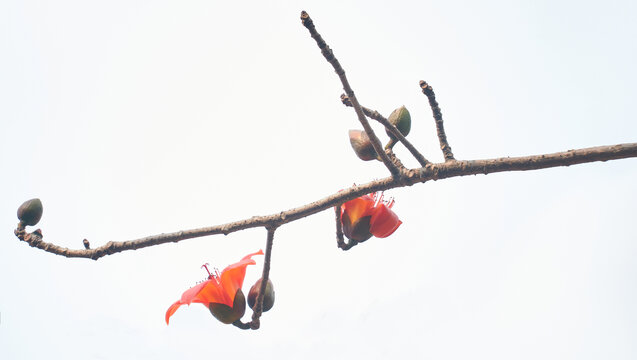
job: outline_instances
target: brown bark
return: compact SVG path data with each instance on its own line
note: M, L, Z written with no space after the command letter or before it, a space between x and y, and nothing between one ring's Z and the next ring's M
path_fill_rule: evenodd
M270 215L253 217L215 226L150 236L134 240L118 242L109 242L102 246L92 249L70 249L43 241L40 229L28 234L24 228L19 227L14 231L17 237L32 246L61 256L97 259L104 256L128 250L134 250L151 246L211 235L222 234L226 235L233 232L256 227L275 228L279 226L337 206L347 201L372 192L413 185L430 181L462 176L502 172L535 170L601 161L605 161L637 157L637 143L629 143L616 145L587 148L555 153L520 157L508 157L479 160L453 160L442 163L431 163L422 168L407 170L403 173L352 187L305 205Z

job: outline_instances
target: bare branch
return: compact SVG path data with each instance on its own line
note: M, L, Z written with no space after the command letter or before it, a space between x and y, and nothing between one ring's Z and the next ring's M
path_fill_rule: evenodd
M316 42L326 60L332 65L342 84L345 92L349 98L354 108L359 120L368 136L373 146L381 160L388 169L392 175L396 176L400 174L400 169L395 165L391 161L384 151L382 145L367 120L355 95L353 90L349 84L344 70L329 47L317 31L312 20L307 12L302 11L301 18L303 24L309 31L312 37Z
M251 328L257 330L260 326L260 316L262 315L264 296L265 298L265 289L268 282L271 262L271 254L273 245L274 235L276 228L272 227L267 227L267 238L265 256L261 282L253 313L252 320L252 324Z
M283 224L297 220L336 206L360 196L374 192L412 185L429 181L462 176L512 171L524 171L595 162L637 157L637 142L607 146L593 147L548 154L519 157L507 157L483 160L453 161L442 163L431 163L424 167L407 171L404 178L389 177L354 186L303 206L267 216L259 216L220 225L151 236L135 240L119 242L109 242L95 249L70 249L42 241L43 236L39 229L31 233L27 233L21 224L14 232L16 236L30 245L51 253L67 257L78 257L96 259L115 253L194 238L218 234L226 235L236 231L257 227L275 228Z
M450 146L447 140L443 124L442 114L439 105L436 100L434 91L432 87L424 81L420 80L420 86L422 91L427 97L429 101L430 106L432 110L436 125L437 133L439 140L441 149L444 155L445 161L451 161L455 159Z
M377 111L361 106L361 108L366 116L373 119L377 121L383 125L407 148L420 164L422 167L426 166L429 162L402 134L399 130ZM350 100L345 94L341 94L341 100L345 106L353 106Z

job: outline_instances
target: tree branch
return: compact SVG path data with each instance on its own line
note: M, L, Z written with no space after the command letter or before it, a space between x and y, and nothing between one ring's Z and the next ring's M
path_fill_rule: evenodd
M447 140L444 128L441 110L436 100L434 91L432 87L421 79L420 84L423 93L427 96L430 106L432 110L436 125L437 133L439 140L441 149L444 155L445 161L451 161L455 160L454 156L451 150L451 148Z
M302 11L301 16L302 23L306 27L317 44L326 60L330 63L339 77L343 86L344 91L350 99L358 118L369 138L373 147L383 163L388 169L392 175L396 176L400 174L400 169L392 162L384 151L383 147L367 120L355 95L353 90L349 84L344 70L329 47L321 36L317 31L312 20L307 12Z
M403 178L389 177L354 186L303 206L267 216L259 216L215 226L156 235L129 241L107 243L94 249L70 249L42 241L43 236L40 229L28 234L21 224L14 232L17 237L31 246L62 256L88 258L96 260L104 256L124 251L137 249L211 235L220 234L226 235L241 230L257 227L275 228L283 224L297 220L339 205L360 196L374 192L413 185L418 183L455 177L500 172L537 170L541 169L587 163L637 157L637 142L587 148L555 153L520 157L507 157L481 160L451 161L443 163L430 163L425 167L408 170Z
M263 308L263 304L265 293L265 289L268 282L271 263L271 254L273 245L274 235L276 228L272 227L267 227L267 238L265 256L261 282L253 313L252 320L252 324L251 328L257 330L260 326L260 318L262 314Z

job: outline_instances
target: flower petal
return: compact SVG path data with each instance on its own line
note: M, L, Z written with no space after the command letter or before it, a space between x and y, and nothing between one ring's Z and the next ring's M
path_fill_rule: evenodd
M169 319L181 305L189 305L192 303L202 303L206 305L211 302L226 303L232 304L228 297L224 292L222 287L217 282L215 279L210 279L191 288L185 291L180 299L169 307L166 313L166 323L169 324Z
M178 301L176 302L170 306L166 313L165 318L166 323L168 326L169 322L169 319L176 311L182 304L180 301Z
M370 223L370 232L375 236L380 238L384 238L389 236L403 223L398 218L398 216L386 205L381 203L374 209Z
M259 249L259 251L246 256L240 261L225 268L220 275L220 281L225 293L229 296L227 300L229 302L222 302L229 306L232 306L237 290L241 288L244 280L247 266L257 264L251 257L255 255L264 255L263 251Z
M218 303L222 303L232 307L232 301L234 296L230 297L230 296L216 279L212 279L203 283L203 286L197 294L193 297L191 301L197 303L201 303L207 306L210 302Z
M348 214L350 222L353 226L363 217L370 214L374 207L375 202L373 196L368 195L364 195L344 203L342 206L341 214L346 213Z

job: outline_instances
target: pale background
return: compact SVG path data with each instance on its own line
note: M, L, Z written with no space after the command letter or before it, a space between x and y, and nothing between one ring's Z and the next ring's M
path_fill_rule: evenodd
M166 327L163 313L186 289L205 277L199 266L206 261L221 268L264 246L265 230L259 229L125 252L98 260L68 259L33 249L13 237L17 207L26 199L41 197L45 211L40 226L48 242L79 249L85 237L96 245L274 213L311 202L353 184L388 176L380 162L360 162L350 149L346 130L360 127L352 109L340 105L341 84L299 20L300 10L307 10L345 68L360 102L386 115L404 103L413 117L411 140L432 160L441 161L433 120L417 81L426 79L436 91L454 153L459 160L526 155L637 141L637 3L633 1L370 1L240 1L45 1L5 0L0 3L0 230L0 359L127 359L224 358L303 359L406 358L457 359L637 359L637 189L637 159L537 171L458 178L389 191L404 225L388 239L374 239L345 253L336 248L331 210L288 225L277 231L271 273L277 297L274 309L263 316L261 331L244 331L217 322L201 304L180 308ZM263 257L247 272L246 289L258 278ZM408 166L418 165L399 145L396 150Z

